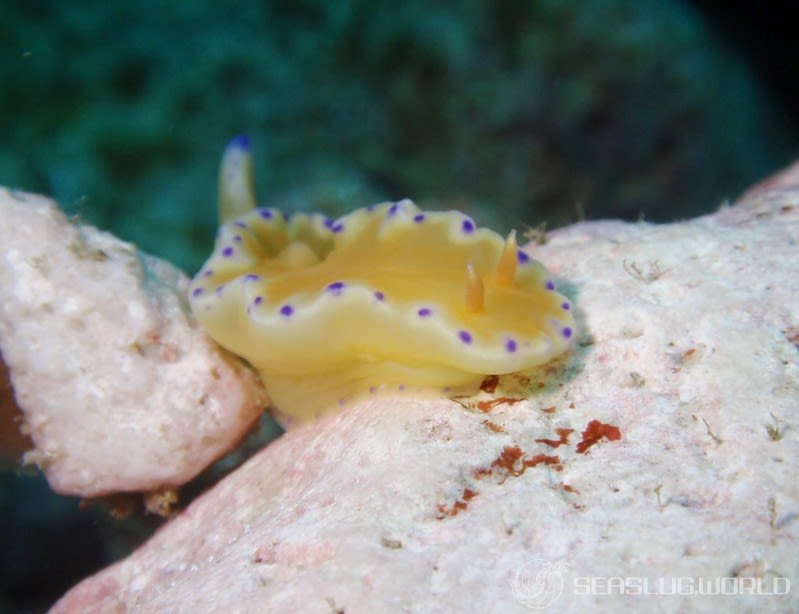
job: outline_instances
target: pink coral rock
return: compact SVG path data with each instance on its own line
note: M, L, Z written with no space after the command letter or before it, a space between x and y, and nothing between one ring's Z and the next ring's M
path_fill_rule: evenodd
M27 462L39 464L56 493L93 497L113 492L154 490L181 485L238 443L262 411L267 399L257 376L207 338L192 319L185 298L188 279L170 264L137 251L134 246L89 226L69 221L53 202L45 198L0 188L0 296L0 349L9 369L17 402L24 414L24 427L36 446L25 456Z
M607 611L796 611L799 607L799 483L796 479L799 445L799 190L780 189L750 193L746 201L692 221L666 225L613 222L582 223L551 233L547 245L528 248L551 269L575 305L579 338L565 367L528 384L526 396L504 390L520 381L487 382L477 398L428 400L404 396L372 398L276 440L192 504L129 557L76 586L54 607L53 612L406 612L453 611L522 612L550 607L562 612Z

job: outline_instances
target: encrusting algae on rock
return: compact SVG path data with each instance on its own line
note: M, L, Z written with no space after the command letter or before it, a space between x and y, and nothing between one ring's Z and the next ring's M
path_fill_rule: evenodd
M545 363L567 350L575 333L571 302L559 293L545 268L517 245L514 231L505 239L491 230L480 228L462 212L423 212L409 200L364 207L334 221L321 214L287 214L268 208L257 208L252 179L252 155L248 139L240 135L227 146L220 168L219 202L221 223L213 254L193 280L189 290L193 313L211 337L258 368L276 408L290 419L306 421L338 407L350 399L380 389L434 388L447 392L477 386L487 374L509 374Z

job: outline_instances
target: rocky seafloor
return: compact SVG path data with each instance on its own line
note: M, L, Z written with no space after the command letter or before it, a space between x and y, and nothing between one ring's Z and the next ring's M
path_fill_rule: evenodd
M791 611L797 609L799 512L799 405L799 169L792 167L710 215L672 224L584 222L549 233L545 244L526 247L549 268L575 305L579 339L564 365L536 384L509 379L467 400L380 396L278 438L176 515L132 555L78 584L55 605L53 612L240 611L523 611L548 605L563 611ZM93 484L110 473L118 480L109 490L139 490L149 454L154 487L163 474L164 455L196 463L172 484L188 479L210 460L184 453L207 443L214 423L219 455L246 431L251 419L233 420L261 394L248 373L227 355L231 385L221 388L206 361L209 348L197 330L171 336L168 343L129 348L121 340L141 343L143 317L122 317L117 299L102 301L92 290L115 280L135 286L124 299L126 313L157 314L161 328L188 326L178 300L173 309L154 309L185 289L185 280L174 270L153 285L140 275L124 281L143 256L112 237L66 220L42 198L1 190L0 221L17 211L41 211L0 226L5 251L0 268L4 299L0 340L21 409L37 446L30 459L39 463L57 442L80 442L40 464L53 484ZM91 336L96 325L108 342L90 347L95 360L110 367L78 377L89 363L74 355L75 334ZM177 408L167 403L178 373L190 372L196 395L176 395ZM124 392L132 378L143 391L136 413L126 408ZM65 274L58 261L75 248L75 233L89 239ZM138 459L136 481L111 464L117 457ZM174 420L190 420L193 410L201 427L164 428ZM208 382L216 382L213 421L207 415ZM110 456L104 445L110 439L118 452ZM80 296L93 307L82 313ZM124 419L113 419L117 404Z

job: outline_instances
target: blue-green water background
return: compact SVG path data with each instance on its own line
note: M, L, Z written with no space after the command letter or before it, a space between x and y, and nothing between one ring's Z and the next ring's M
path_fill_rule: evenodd
M593 2L460 0L434 4L420 0L392 3L369 0L244 2L78 2L5 0L0 71L0 184L51 194L68 210L194 273L207 255L216 225L216 174L220 154L229 137L247 131L256 145L258 198L271 205L292 210L321 210L333 216L380 200L410 197L424 207L461 208L498 230L547 222L550 228L575 220L579 215L663 221L707 212L767 172L787 163L797 151L788 119L777 112L743 60L717 42L689 7L662 0L602 0Z
M666 0L529 1L455 0L451 2L356 0L317 1L63 2L56 0L2 0L0 14L0 185L50 194L67 210L194 273L209 252L216 227L216 174L220 154L229 137L246 131L255 143L258 198L273 207L338 214L385 199L412 198L423 207L465 209L480 222L500 230L547 222L550 229L585 216L666 221L708 212L767 173L790 162L799 152L796 119L781 111L738 50L714 37L704 21L688 5ZM90 512L60 512L64 502L50 504L28 479L6 474L1 502L5 528L26 539L6 542L0 609L38 611L81 575L110 560L100 523ZM64 565L45 555L59 539L52 517L84 527L92 546L65 547Z

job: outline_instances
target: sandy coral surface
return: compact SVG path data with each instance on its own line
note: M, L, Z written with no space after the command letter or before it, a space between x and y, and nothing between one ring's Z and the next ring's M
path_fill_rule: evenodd
M799 560L795 554L799 529L799 404L799 191L790 180L765 185L738 204L708 216L670 225L612 222L581 223L550 234L548 243L529 249L553 271L560 287L575 303L580 337L567 363L519 394L519 378L510 378L470 399L424 399L405 396L371 398L321 422L286 433L198 499L128 558L75 586L54 608L53 612L420 612L443 611L520 612L551 607L563 612L659 611L663 612L794 611L799 607Z
M0 296L0 349L9 369L17 403L24 415L23 428L31 437L36 448L25 455L26 461L41 466L55 492L89 497L122 491L151 491L182 485L236 444L261 413L267 399L258 377L208 339L190 316L185 297L188 281L185 275L166 262L149 256L109 234L70 220L47 198L0 188Z

